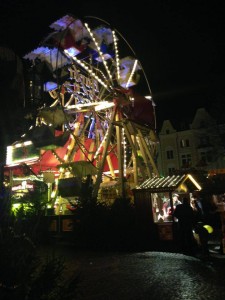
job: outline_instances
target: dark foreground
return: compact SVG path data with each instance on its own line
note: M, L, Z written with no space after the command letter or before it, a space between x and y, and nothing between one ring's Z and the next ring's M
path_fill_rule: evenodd
M205 259L188 256L182 254L165 252L149 251L134 253L118 253L82 252L78 252L70 246L66 245L56 245L53 247L46 247L41 250L44 255L48 255L53 252L65 260L66 268L66 277L75 274L79 275L78 288L79 296L76 295L74 299L89 299L102 300L113 299L117 300L146 299L156 300L160 299L167 300L220 300L225 299L225 256L211 252L210 258Z

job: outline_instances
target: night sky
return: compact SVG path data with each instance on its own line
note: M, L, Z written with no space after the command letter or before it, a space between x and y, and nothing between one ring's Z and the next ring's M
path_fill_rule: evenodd
M86 16L95 16L108 22L125 37L141 62L148 79L156 106L156 113L159 123L164 119L178 119L193 115L196 108L204 106L214 112L217 106L223 105L225 96L225 7L222 1L183 1L179 4L175 1L148 1L148 7L146 7L147 1L136 1L134 5L122 0L123 5L108 1L98 3L94 1L63 1L51 0L47 1L1 0L0 5L0 41L3 46L8 46L17 54L22 57L38 46L39 42L49 33L49 25L66 14L70 13L79 18Z

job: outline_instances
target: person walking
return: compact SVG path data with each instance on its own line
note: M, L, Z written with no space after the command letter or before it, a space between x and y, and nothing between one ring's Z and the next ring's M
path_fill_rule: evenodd
M194 255L195 244L195 240L193 234L193 227L194 217L194 212L190 204L190 200L186 197L182 198L182 203L177 205L174 211L173 215L178 221L178 237L180 245L181 251L183 253L192 255L193 253Z

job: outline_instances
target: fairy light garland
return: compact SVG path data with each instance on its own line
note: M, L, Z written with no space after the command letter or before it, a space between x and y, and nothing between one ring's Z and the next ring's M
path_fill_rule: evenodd
M96 73L93 72L92 69L91 69L85 64L76 57L71 55L65 48L64 53L70 57L78 64L82 67L92 76L103 86L107 89L108 89L108 85L103 82L96 74Z
M193 177L189 174L187 175L183 174L185 175L175 175L164 177L159 178L159 177L150 178L144 182L138 187L141 188L156 188L156 189L160 188L160 189L164 188L166 192L167 187L171 191L176 189L178 185L179 185L185 182L188 177L194 184L197 188L201 190L201 186L196 182L194 178L190 178Z
M120 63L118 51L117 41L115 33L115 31L112 31L113 40L115 49L116 66L117 72L117 80L121 79L120 78Z
M171 178L168 177L164 178L164 179L161 183L161 187L163 187L167 186L169 181L171 180L169 179Z
M174 179L177 177L174 175L172 175L170 183L169 182L168 186L173 186L174 184Z
M122 142L123 146L124 160L123 166L124 170L124 176L128 175L127 174L127 170L126 165L127 167L127 161L126 148L126 144L125 131L123 127L122 130Z
M158 184L156 184L156 188L159 188L164 180L164 178L160 178L158 182Z
M98 72L101 74L105 81L107 81L107 79L105 75L102 70L98 69ZM110 84L109 86L112 90L113 88ZM108 85L106 86L108 87Z
M95 160L99 154L101 149L101 148L105 142L105 141L108 136L109 129L108 128L104 137L97 150L95 154L93 159Z
M132 70L130 76L126 85L126 88L128 88L133 76L136 69L137 64L138 60L135 60Z
M83 24L87 27L86 28L91 36L96 47L101 58L106 70L108 75L111 80L112 80L112 77L108 67L104 56L101 50L97 41L96 40L94 35L89 27L87 23Z

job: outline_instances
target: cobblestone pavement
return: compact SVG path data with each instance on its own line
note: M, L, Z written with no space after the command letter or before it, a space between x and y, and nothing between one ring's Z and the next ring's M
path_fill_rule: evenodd
M177 253L159 252L121 253L101 253L87 252L79 253L75 252L70 248L66 248L61 247L56 251L65 258L68 273L80 274L79 289L81 293L78 299L89 300L111 300L109 299L118 300L138 300L145 299L154 300L158 299L169 300L221 300L225 299L225 259L223 255L213 253L209 259L205 260Z

